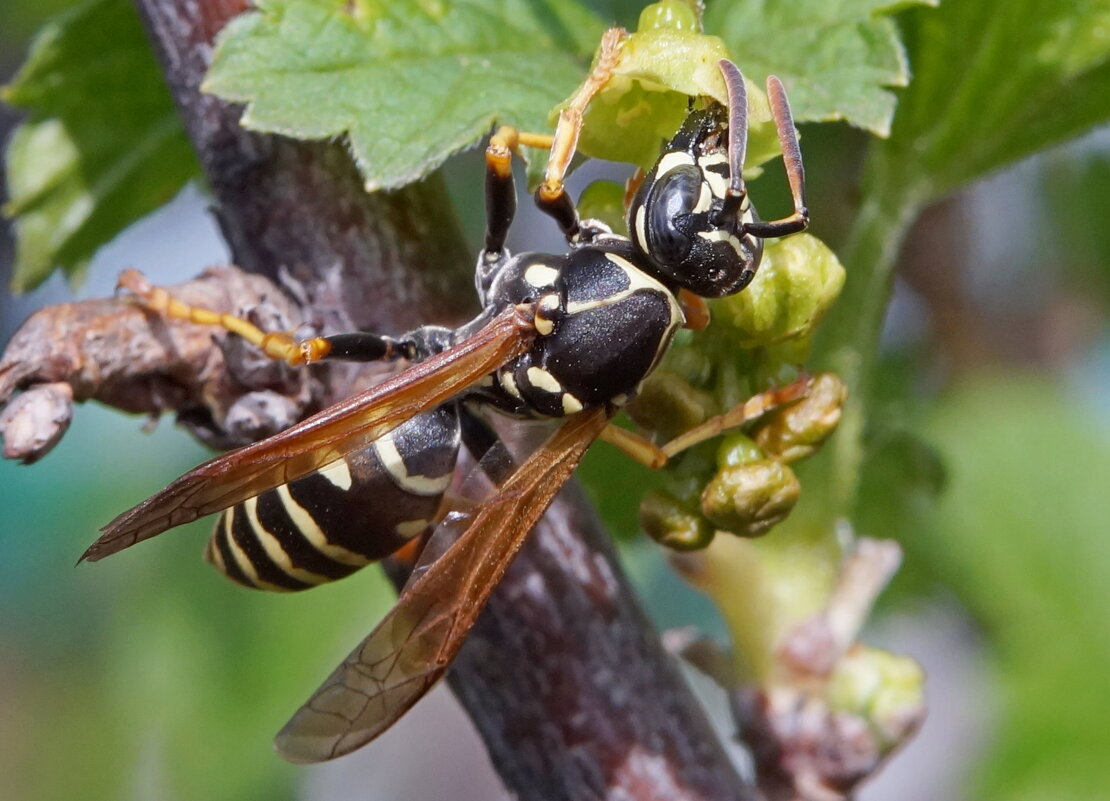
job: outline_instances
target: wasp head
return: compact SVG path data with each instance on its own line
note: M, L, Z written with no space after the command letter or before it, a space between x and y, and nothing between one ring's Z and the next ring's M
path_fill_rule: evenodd
M751 281L762 255L762 240L746 231L744 225L756 219L739 173L744 145L729 135L729 111L717 103L707 108L691 111L641 185L629 210L629 228L635 245L664 280L704 297L719 297L740 291Z

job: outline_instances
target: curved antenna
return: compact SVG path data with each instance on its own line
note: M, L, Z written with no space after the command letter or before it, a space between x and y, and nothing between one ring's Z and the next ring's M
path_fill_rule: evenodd
M783 158L796 212L800 214L806 210L804 187L804 171L797 134L790 107L782 82L774 75L767 78L768 97L770 102L779 140L783 151Z
M742 198L745 193L742 170L746 156L748 133L747 112L748 108L746 88L743 76L738 67L727 59L720 59L718 65L726 84L728 100L728 118L729 130L728 153L730 173L728 196Z

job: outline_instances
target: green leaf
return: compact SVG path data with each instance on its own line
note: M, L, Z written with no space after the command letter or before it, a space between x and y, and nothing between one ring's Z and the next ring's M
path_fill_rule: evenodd
M1110 661L1110 550L1107 546L1106 477L1110 475L1110 439L1096 410L1071 401L1056 381L1013 375L986 377L954 388L931 415L925 432L941 451L951 479L935 516L921 519L920 535L907 543L907 561L920 560L957 593L988 630L998 672L1001 719L990 758L981 762L977 791L968 797L1005 801L1066 801L1104 796L1108 776L1105 755L1110 749L1110 697L1105 690Z
M222 33L205 88L226 99L248 104L242 123L252 129L311 139L346 135L368 190L399 187L427 174L455 152L476 142L497 122L512 124L526 130L544 130L548 111L581 81L603 28L599 21L577 3L518 0L402 0L383 4L342 0L261 0L257 11L237 18Z
M688 30L660 27L637 32L625 39L611 79L592 101L586 112L579 149L584 154L597 158L635 163L647 170L659 156L660 143L670 139L685 119L691 98L708 97L727 105L727 91L717 63L728 56L727 48L719 38ZM750 170L781 152L775 132L766 95L759 87L749 81L749 145L746 164Z
M9 104L31 111L31 118L15 132L5 153L9 201L2 211L13 218L18 243L12 290L23 291L38 285L57 267L72 276L79 273L97 251L125 227L169 201L199 170L132 4L124 0L94 0L59 17L41 31L24 66L0 95Z
M888 136L897 98L885 87L900 87L908 84L909 72L896 27L885 15L917 2L930 3L936 0L911 0L902 3L889 0L799 0L769 3L764 0L739 0L711 5L706 14L706 29L723 37L739 67L760 84L769 74L777 75L787 88L796 121L822 121L843 120L881 136Z
M933 195L944 193L987 172L1070 138L1110 118L1110 0L1084 0L1067 4L1052 0L1013 0L1005 4L975 0L944 3L938 10L916 10L907 17L907 39L915 75L913 83L902 95L889 149L890 158L899 160L902 172L924 176Z

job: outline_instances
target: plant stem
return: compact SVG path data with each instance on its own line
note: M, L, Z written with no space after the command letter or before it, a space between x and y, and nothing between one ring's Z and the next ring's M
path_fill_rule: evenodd
M906 167L905 155L885 142L875 142L869 151L862 188L863 203L840 255L848 274L844 291L826 323L818 330L814 361L817 368L836 372L846 384L849 394L837 432L826 449L811 465L806 491L820 496L821 503L810 506L820 510L825 528L831 533L834 522L850 513L857 492L861 464L864 457L864 434L867 421L868 402L877 361L883 321L892 290L894 267L908 230L929 198L928 186Z

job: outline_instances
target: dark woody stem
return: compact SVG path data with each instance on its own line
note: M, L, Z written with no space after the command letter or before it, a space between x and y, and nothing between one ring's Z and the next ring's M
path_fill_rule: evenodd
M571 487L560 496L498 588L450 674L450 684L474 720L507 787L518 798L539 801L615 798L722 801L754 798L741 780L623 578L612 548L578 489ZM240 110L198 91L218 32L231 17L247 9L242 0L136 0L214 196L216 215L238 266L277 279L285 274L301 286L332 331L358 327L396 334L423 322L455 322L470 314L472 254L468 254L438 177L392 193L365 194L358 173L340 144L302 142L244 131L238 124Z

